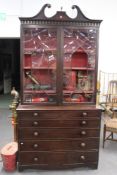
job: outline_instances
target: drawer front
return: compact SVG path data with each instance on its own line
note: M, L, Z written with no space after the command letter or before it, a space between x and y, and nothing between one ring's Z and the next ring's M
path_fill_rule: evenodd
M60 151L69 150L67 151L72 150L86 150L90 149L94 150L98 149L99 145L99 140L98 138L94 138L92 139L81 139L77 140L79 139L69 140L70 139L64 140L24 140L19 142L19 151Z
M66 119L64 120L68 119L72 119L80 117L84 118L87 117L100 117L100 111L96 110L92 111L78 111L80 110L76 111L34 111L30 110L32 111L18 111L18 117L22 119L28 119L30 118L33 119L31 118L38 119L36 118L41 119L64 119L62 120Z
M84 137L82 138L91 137L99 137L100 131L99 129L89 129L85 128L83 129L77 128L79 129L75 128L52 128L46 129L48 128L43 129L39 128L41 129L35 128L19 128L18 131L18 135L19 139L42 139L47 138L48 140L48 138L52 139L71 138L80 138Z
M92 151L86 152L77 152L73 151L75 152L20 152L19 155L19 159L20 165L23 164L23 165L32 164L30 165L38 164L55 165L73 164L80 163L84 163L97 162L98 160L98 152L90 152Z
M91 119L93 118L87 119L89 118L81 119L67 120L53 119L49 119L45 120L41 119L40 120L38 119L34 119L34 117L31 121L31 119L27 120L18 120L18 123L20 127L36 127L34 128L39 127L84 127L84 128L86 127L91 128L89 127L95 128L99 128L100 126L100 122L99 118Z

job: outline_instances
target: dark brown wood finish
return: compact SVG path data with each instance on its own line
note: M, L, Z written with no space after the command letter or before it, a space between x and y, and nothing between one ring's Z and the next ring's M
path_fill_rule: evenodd
M77 10L77 14L75 18L70 18L64 11L58 11L54 16L49 18L45 16L45 8L50 8L50 4L45 4L39 13L33 17L24 18L20 18L21 24L21 103L17 109L17 127L18 149L18 169L21 171L26 168L45 169L61 169L83 167L88 166L94 168L98 167L100 132L100 122L101 110L96 107L96 92L98 60L98 32L101 20L97 20L87 19L78 6L75 5L71 8ZM45 57L51 58L55 57L56 61L54 67L46 65L48 63L40 63L38 59L44 58L43 53ZM63 60L72 53L72 56L76 54L81 61L71 62L72 68ZM74 50L71 44L77 40L76 46L78 44L76 51L71 52L64 49L67 45ZM79 86L79 81L87 78L89 84L86 85L86 89L82 89ZM67 76L71 76L70 84L64 85ZM43 32L49 32L48 33L50 45L46 45L47 39L46 33ZM91 66L89 64L93 56L94 61ZM53 88L49 87L51 78ZM41 46L37 43L41 39ZM79 38L76 34L80 31ZM42 46L47 48L45 50L41 48ZM76 39L72 41L71 38L74 38L74 35ZM42 36L37 32L42 32ZM50 42L52 38L54 42ZM33 61L37 58L37 62ZM47 81L47 85L43 80ZM34 65L38 63L37 67ZM54 44L54 48L50 48L53 46ZM51 76L48 76L49 72ZM87 56L89 60L87 61Z
M99 148L100 126L100 120L101 110L98 109L91 106L87 106L86 108L82 106L81 109L78 107L72 107L72 111L70 106L63 107L61 106L51 107L51 110L48 111L48 106L46 111L38 109L39 108L35 106L33 110L28 105L25 109L24 106L19 106L17 110L18 116L18 139L19 150L18 154L19 170L26 168L54 169L69 168L82 166L90 166L96 168L98 165Z

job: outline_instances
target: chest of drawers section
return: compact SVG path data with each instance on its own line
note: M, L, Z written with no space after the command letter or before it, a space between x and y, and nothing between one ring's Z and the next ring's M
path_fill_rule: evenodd
M99 148L100 126L100 110L94 109L96 110L83 110L77 109L79 110L56 109L50 110L32 109L22 110L18 109L17 112L18 115L17 120L18 125L17 129L18 143L18 166L20 171L26 168L52 169L58 169L71 168L83 166L90 166L97 169L98 164Z

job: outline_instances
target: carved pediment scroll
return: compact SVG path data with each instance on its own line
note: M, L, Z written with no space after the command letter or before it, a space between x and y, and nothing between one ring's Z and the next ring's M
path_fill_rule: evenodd
M51 5L49 4L45 4L42 8L39 13L32 17L26 17L28 18L22 17L18 18L22 21L33 21L31 20L40 21L64 21L68 22L70 21L74 22L72 21L79 22L90 22L101 23L101 20L94 20L90 19L85 16L77 5L73 5L72 8L73 10L76 9L77 13L76 17L74 18L69 17L66 13L65 11L57 11L55 15L51 17L47 17L45 14L45 9L47 8L51 8Z

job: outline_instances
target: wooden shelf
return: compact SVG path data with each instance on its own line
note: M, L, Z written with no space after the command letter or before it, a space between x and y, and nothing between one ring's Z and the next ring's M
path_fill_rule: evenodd
M32 55L34 53L44 53L42 54L46 53L51 52L55 54L57 50L55 49L57 48L53 49L44 49L44 51L41 49L27 48L24 49L24 54L27 55Z
M32 69L37 70L35 69L39 70L48 69L46 70L51 69L56 69L56 67L52 67L51 65L51 67L49 66L47 67L25 67L23 68L24 70L27 69L25 70L29 69L34 70Z
M56 95L56 91L54 90L24 90L24 94L43 94L41 93L50 94Z
M88 91L84 91L74 90L70 91L72 90L63 90L64 95L67 94L82 94L80 93L87 94L93 94L95 92L92 90Z
M72 67L65 67L62 69L75 70L87 70L94 71L95 69L94 68L86 67L74 67L70 66Z

